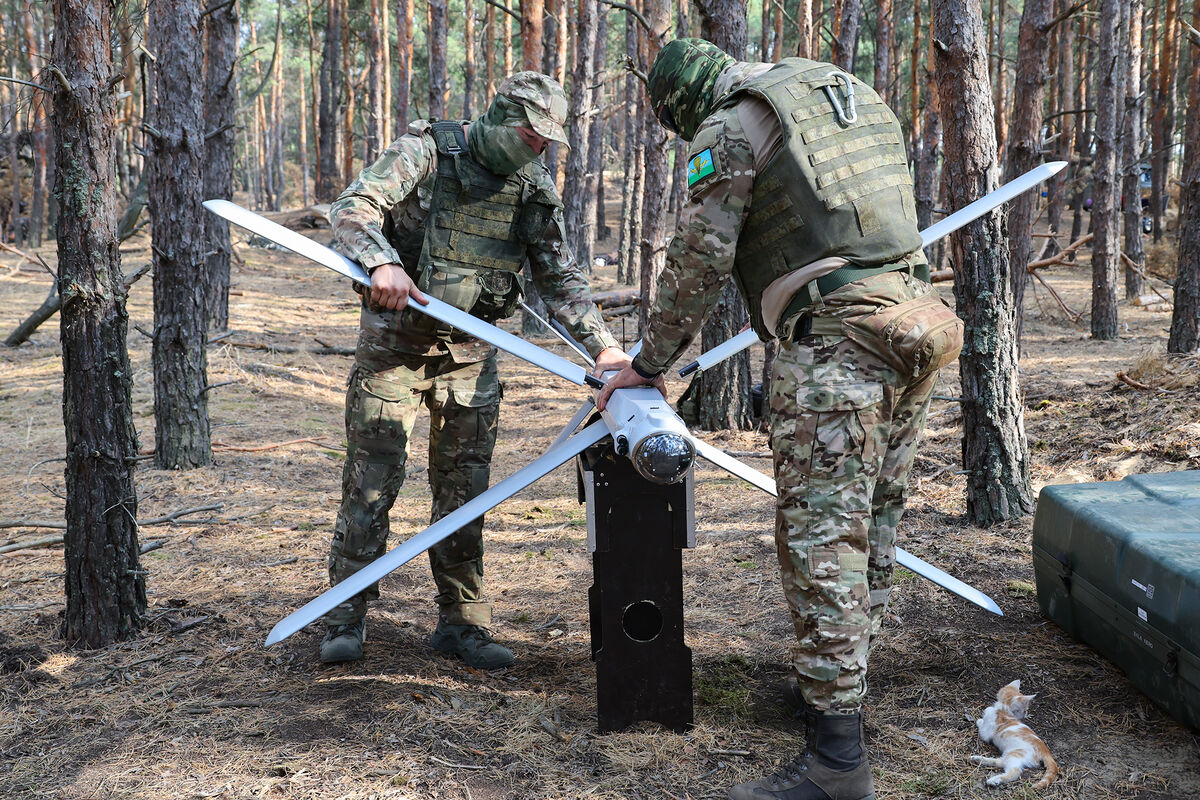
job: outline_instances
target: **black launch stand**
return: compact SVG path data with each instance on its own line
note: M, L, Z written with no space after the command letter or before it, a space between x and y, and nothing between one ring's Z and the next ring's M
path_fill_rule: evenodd
M607 439L580 455L581 502L588 503L588 550L593 553L594 582L589 591L592 656L596 664L598 729L601 733L617 731L639 721L654 721L673 731L684 732L693 722L691 650L684 643L682 584L682 549L694 545L693 480L690 470L685 481L663 486L641 478L628 458L616 455Z

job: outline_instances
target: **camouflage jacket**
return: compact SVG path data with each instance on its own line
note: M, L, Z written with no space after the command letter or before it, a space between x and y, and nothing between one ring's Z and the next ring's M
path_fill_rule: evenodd
M402 263L396 245L384 231L410 232L423 224L428 211L438 156L427 120L411 123L408 133L391 144L332 204L329 217L337 246L346 255L362 264L369 271L385 263ZM539 244L529 247L528 257L534 285L553 314L592 355L618 343L608 331L596 306L590 300L590 287L565 239L562 212L556 211ZM428 355L452 352L457 360L476 360L490 355L495 349L475 339L461 345L450 345L418 335L406 342L403 327L410 314L392 314L388 316L399 329L386 338L396 348ZM549 190L557 195L552 183Z
M664 372L683 352L697 335L707 311L717 302L720 292L732 273L738 238L747 216L755 178L755 156L735 106L718 110L701 122L689 149L689 166L699 153L709 147L722 168L718 174L702 175L699 181L690 172L688 197L681 209L676 229L668 248L666 264L658 283L655 299L643 337L643 347L634 362L643 375ZM740 63L722 73L715 92L720 97L756 74Z

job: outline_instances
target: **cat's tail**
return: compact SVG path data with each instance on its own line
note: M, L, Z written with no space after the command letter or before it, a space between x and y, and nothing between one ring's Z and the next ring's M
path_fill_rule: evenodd
M1031 787L1035 790L1040 790L1046 788L1051 782L1057 778L1059 771L1057 763L1053 757L1047 752L1043 758L1043 762L1045 770L1044 776Z

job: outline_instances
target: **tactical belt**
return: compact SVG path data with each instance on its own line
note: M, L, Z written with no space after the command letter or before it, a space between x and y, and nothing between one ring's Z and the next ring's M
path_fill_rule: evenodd
M780 325L785 326L787 320L803 315L796 325L790 338L796 340L812 332L810 316L805 313L808 309L833 292L850 283L867 277L910 268L910 261L906 258L880 265L866 267L848 264L807 284L795 294L780 317Z

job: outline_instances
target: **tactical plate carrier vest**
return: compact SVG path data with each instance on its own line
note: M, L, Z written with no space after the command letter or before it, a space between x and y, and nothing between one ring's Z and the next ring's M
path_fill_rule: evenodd
M775 279L825 257L842 257L852 262L819 282L824 293L859 278L924 263L901 128L893 113L872 89L853 77L855 122L843 122L828 93L847 106L845 73L830 64L792 57L739 87L720 102L720 108L730 108L749 95L765 100L774 110L783 125L784 144L755 179L749 215L740 234L733 274L750 310L752 325L761 338L771 338L763 323L761 304L763 292ZM808 296L789 305L774 333L788 337L798 316L808 304Z
M541 240L561 201L537 180L545 168L537 159L510 176L496 175L479 164L470 154L460 121L433 122L430 129L439 155L430 200L430 209L421 231L413 231L402 245L400 254L419 289L489 322L512 315L523 293L520 272L527 256L527 246ZM453 337L452 330L422 315L409 321L418 326L436 326L438 338ZM415 235L421 235L419 250L415 245Z

